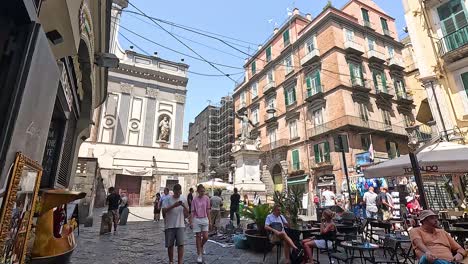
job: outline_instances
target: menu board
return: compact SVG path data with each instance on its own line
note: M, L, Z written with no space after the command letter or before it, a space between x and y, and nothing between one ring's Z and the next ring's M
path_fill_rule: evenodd
M59 120L53 119L50 125L46 144L44 152L43 160L42 164L43 168L43 175L41 181L41 187L53 187L49 186L51 178L54 178L59 157L60 145L60 141L62 134L62 122Z

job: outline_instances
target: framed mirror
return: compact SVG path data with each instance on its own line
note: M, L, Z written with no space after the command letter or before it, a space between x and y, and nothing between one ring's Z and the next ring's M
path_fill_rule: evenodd
M0 263L13 264L20 264L25 262L25 255L29 232L31 227L31 223L35 209L35 204L39 187L42 170L41 166L36 162L28 158L21 153L17 153L12 173L8 182L8 187L6 195L4 198L0 219Z

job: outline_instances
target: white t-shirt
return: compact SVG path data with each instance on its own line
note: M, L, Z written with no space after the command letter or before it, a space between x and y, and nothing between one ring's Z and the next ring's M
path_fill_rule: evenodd
M334 202L335 195L334 193L328 190L327 190L322 193L323 198L324 197L325 197L325 201L324 206L331 206L335 205L335 200Z
M366 206L366 210L370 212L376 212L378 211L376 203L377 195L376 193L372 193L368 191L364 194L363 199L365 200Z
M211 206L211 210L218 210L218 212L221 208L222 202L222 198L218 196L213 196L212 198L211 196L210 202Z
M166 215L164 219L165 225L165 229L174 228L185 228L185 224L184 219L185 219L183 210L184 210L183 206L177 206L166 213ZM188 209L188 205L185 197L180 196L179 198L174 198L173 196L169 196L171 197L168 197L162 201L162 208L167 208L171 206L179 201L182 201Z
M278 217L272 213L268 215L265 222L265 225L270 225L272 223L280 223L282 226L284 232L284 224L286 224L288 223L286 219L283 215L278 216Z

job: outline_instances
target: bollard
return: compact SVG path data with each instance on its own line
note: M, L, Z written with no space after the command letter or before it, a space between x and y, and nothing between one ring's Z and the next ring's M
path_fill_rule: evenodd
M111 232L113 223L112 220L112 219L108 213L107 212L103 213L103 214L101 218L101 222L100 235L106 234Z
M119 225L125 225L127 224L128 214L129 216L129 211L128 207L123 207L125 208L122 208L120 216Z

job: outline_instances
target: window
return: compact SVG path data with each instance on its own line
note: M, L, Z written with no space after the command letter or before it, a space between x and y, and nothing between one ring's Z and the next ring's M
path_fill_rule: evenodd
M252 98L256 98L258 95L258 82L254 82L251 87L251 94Z
M313 95L319 92L322 92L321 82L320 77L320 73L319 69L316 69L316 70L310 73L306 76L306 81L307 95L308 97Z
M362 14L362 17L365 22L370 22L369 14L367 9L362 8L361 10Z
M290 139L295 139L299 137L297 127L297 120L293 120L289 122L289 129L290 135Z
M318 126L323 124L323 117L322 108L318 108L320 109L314 110L312 112L312 120L314 124L314 126Z
M369 117L368 110L367 106L363 103L360 103L358 104L359 108L359 113L361 120L365 121L365 122L369 121Z
M368 36L367 38L368 42L369 51L371 51L375 50L376 45L375 40L373 37Z
M315 161L317 164L325 162L330 162L330 156L329 143L330 142L327 141L317 144L314 145L314 149Z
M241 91L240 98L240 102L241 106L245 106L246 102L246 93L244 90L242 93Z
M363 78L362 66L363 65L351 62L349 64L351 79L352 86L362 86L364 85Z
M395 54L394 55L394 50L393 46L387 46L387 49L389 58L393 58Z
M347 135L344 135L340 134L338 135L334 135L333 137L334 139L335 151L339 152L343 151L349 153L349 146L348 139ZM342 150L341 145L342 143L343 148Z
M406 92L404 81L400 79L395 79L394 81L395 89L398 98L405 98L407 97Z
M270 83L274 83L274 75L273 70L269 70L271 71L268 71L267 76L267 81L268 85Z
M462 1L458 0L451 0L437 8L438 15L442 25L443 36L449 36L443 39L446 47L448 51L458 48L464 44L468 43L468 32L465 30L460 30L468 25L468 21L466 16L466 12L464 7ZM459 31L457 34L452 34L452 33Z
M268 130L268 137L270 144L275 143L276 141L276 133L277 129L276 128L272 128ZM272 148L274 147L272 144Z
M306 44L306 54L307 54L313 51L314 49L315 51L315 36L310 37L308 40L307 39L305 46Z
M267 63L271 61L272 57L271 50L271 46L268 46L266 49L266 61Z
M376 70L373 70L373 79L376 92L381 92L388 93L386 81L385 72Z
M251 113L252 123L255 124L259 123L259 110L257 106L255 109L254 107L251 111Z
M386 146L387 152L389 159L393 159L400 156L400 154L398 148L398 144L394 142L390 141L386 141Z
M256 73L256 62L254 62L256 61L252 62L251 67L251 71L252 75L255 75Z
M291 72L293 71L293 65L292 56L290 55L285 58L285 75L287 75Z
M382 29L385 35L390 35L390 32L388 26L387 20L384 18L380 18L381 23L382 27Z
M348 41L354 41L354 32L351 30L347 28L344 29L345 35L345 40Z
M413 125L412 118L408 115L404 114L403 116L405 125L405 127L411 127Z
M295 85L292 86L284 89L285 95L285 102L286 106L288 106L296 102L296 98Z
M295 171L300 170L299 151L300 150L294 149L296 150L292 150L291 154L292 162L292 170Z
M464 72L466 73L461 74L461 77L464 88L467 95L468 97L468 72Z
M361 135L361 141L362 149L368 151L370 147L371 142L370 135Z
M383 120L386 126L390 126L392 125L391 121L391 117L389 111L387 110L382 109L381 111L382 113Z
M288 46L290 43L289 29L287 29L287 30L283 32L283 39L284 47Z

